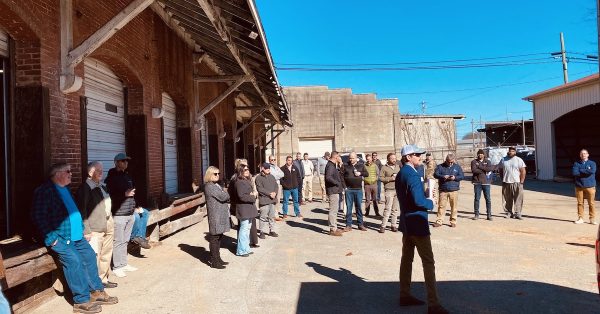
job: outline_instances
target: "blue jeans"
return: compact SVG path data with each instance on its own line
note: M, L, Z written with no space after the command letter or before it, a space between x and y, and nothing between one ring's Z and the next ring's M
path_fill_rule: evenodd
M250 245L249 247L250 241L249 237L250 233L250 223L251 225L250 219L242 219L240 222L238 234L237 248L236 255L239 255L238 256L250 253Z
M479 209L480 203L481 193L483 190L484 197L486 202L487 216L491 216L491 198L490 191L491 185L474 184L474 191L475 195L474 200L474 213L475 215L479 215Z
M87 303L90 299L90 292L96 290L104 290L102 283L98 274L96 255L89 243L84 239L77 241L68 241L59 238L58 242L52 247L50 247L51 251L55 252L62 267L66 281L73 295L73 299L74 303Z
M363 225L363 215L361 207L363 193L362 189L347 189L345 194L346 206L346 226L352 226L352 209L354 204L357 217L357 221L358 225Z
M149 211L145 208L143 208L143 212L140 214L136 212L134 215L135 220L132 231L131 236L131 240L132 240L137 237L144 239L146 238L147 220L148 222L149 215Z
M300 215L300 209L298 201L298 189L290 189L292 190L283 189L283 194L282 209L283 215L287 215L288 211L288 202L290 195L292 196L295 215L298 216Z
M377 182L377 199L376 197L377 202L380 202L381 200L381 195L382 181L378 179Z

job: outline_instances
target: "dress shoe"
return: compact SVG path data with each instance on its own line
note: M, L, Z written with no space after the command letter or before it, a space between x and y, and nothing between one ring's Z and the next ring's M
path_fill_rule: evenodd
M412 296L408 296L406 297L400 297L399 305L402 306L413 306L424 305L425 303L425 302Z
M265 234L261 232L258 236L260 239L265 239L266 238Z
M343 229L344 232L348 232L352 231L352 227L350 226L348 226Z
M398 232L398 228L396 227L391 227L391 231L394 232Z
M367 231L367 228L362 225L359 225L358 229L362 231Z
M450 225L450 227L455 228L456 227L456 223L452 222Z
M385 234L385 227L381 227L378 231L378 232L383 234L384 232Z
M475 215L472 219L473 220L479 220L479 215Z
M258 248L261 247L257 244L250 244L250 247L253 248Z
M288 217L289 216L284 214L282 219L284 220L288 218Z
M276 232L272 231L269 233L270 238L271 237L278 237L279 236Z
M435 228L440 227L443 226L441 225L443 224L437 222L433 224L433 227L437 227Z
M210 266L212 267L210 268L220 269L224 269L226 268L224 264L223 264L219 261L215 261L213 262L212 262Z
M131 241L133 242L141 247L145 249L150 249L151 247L147 240L140 237L136 237Z
M305 218L301 215L297 215L299 216L295 217L301 220L302 220Z

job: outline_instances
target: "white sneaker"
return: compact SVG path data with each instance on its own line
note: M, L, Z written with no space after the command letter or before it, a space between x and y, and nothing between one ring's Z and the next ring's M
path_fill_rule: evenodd
M139 269L135 267L128 264L126 266L122 267L123 270L129 272L133 272L138 270Z
M113 274L117 277L122 278L127 276L124 270L125 267L121 267L123 268L113 269Z
M598 225L598 222L594 220L590 220L590 224L594 225Z
M577 224L583 224L584 222L582 218L580 218L573 223Z

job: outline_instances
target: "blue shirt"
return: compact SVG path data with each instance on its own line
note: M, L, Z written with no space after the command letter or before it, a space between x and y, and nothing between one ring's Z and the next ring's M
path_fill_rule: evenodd
M70 241L80 241L83 237L83 227L82 218L80 212L77 207L74 201L68 188L55 185L64 204L69 214L69 218L71 229Z
M401 169L395 180L396 192L400 207L400 229L405 235L426 236L430 235L428 216L428 210L433 209L433 202L425 197L425 193L423 187L422 178L417 171L411 165L407 164L401 168Z
M585 188L594 187L596 186L596 181L595 177L596 173L596 163L588 159L587 161L579 161L575 162L572 169L572 173L575 178L575 183L577 187L581 187Z

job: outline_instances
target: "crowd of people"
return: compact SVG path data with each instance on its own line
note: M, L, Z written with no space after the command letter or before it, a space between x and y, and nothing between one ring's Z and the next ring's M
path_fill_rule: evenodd
M115 167L109 170L103 182L103 164L94 160L87 165L87 180L78 188L74 198L68 186L71 182L72 174L70 165L66 163L59 163L52 165L48 173L48 180L34 191L31 217L39 239L56 258L62 269L64 278L73 298L73 311L79 313L100 313L103 305L116 304L119 299L106 293L104 288L115 288L118 284L109 280L110 270L117 277L125 277L127 273L138 269L128 263L128 247L130 243L146 249L151 247L146 238L146 231L149 214L148 210L137 205L135 198L135 185L127 170L131 158L120 152L114 158Z
M313 201L313 178L317 176L322 192L321 202L328 202L329 236L340 236L353 230L354 216L358 230L365 231L362 203L365 195L365 212L368 217L372 206L376 219L380 219L379 233L385 233L389 222L391 232L403 232L400 274L400 306L409 306L426 304L410 294L412 266L415 248L422 259L428 298L429 313L447 313L438 300L435 279L435 266L430 237L428 212L437 206L436 220L432 224L434 228L443 226L448 202L450 206L450 227L457 227L458 190L465 176L453 153L447 155L444 162L438 165L430 154L414 145L407 145L402 148L399 160L394 152L387 154L385 164L379 160L377 153L367 154L364 163L354 151L349 154L347 163L343 163L339 152L327 152L313 164L308 155L287 156L284 165L279 168L273 155L259 166L260 172L253 176L246 159L235 160L235 173L223 187L223 174L213 165L205 171L204 182L209 231L210 267L223 270L229 264L220 257L221 240L233 228L238 229L236 256L248 258L258 246L258 240L277 236L276 221L289 219L288 208L291 196L295 218L303 219L300 206ZM138 270L127 262L128 243L150 248L145 234L149 211L137 205L135 198L135 185L127 170L130 157L120 153L114 157L115 168L110 169L104 182L102 163L94 161L87 164L87 181L79 187L74 199L68 187L71 182L71 167L66 163L57 163L50 168L47 181L35 190L31 215L40 239L56 257L62 268L66 282L73 296L74 312L99 313L102 305L118 303L118 299L105 293L105 288L117 287L116 283L109 281L110 270L116 277L125 277L127 272ZM490 187L497 172L502 181L503 217L521 220L526 165L511 146L507 155L494 166L480 149L471 164L472 182L474 189L473 220L480 219L479 206L482 191L486 202L486 220L493 220ZM584 199L589 203L589 223L596 224L594 203L596 164L589 159L589 153L584 148L573 166L578 213L577 224L583 223ZM345 211L343 227L338 228L338 213ZM382 216L379 210L380 203L384 206ZM383 203L379 200L383 190Z

